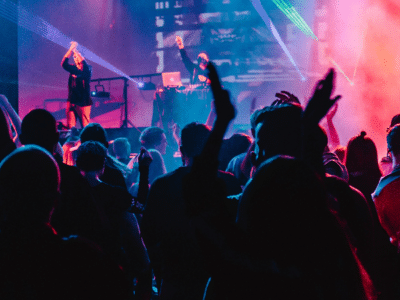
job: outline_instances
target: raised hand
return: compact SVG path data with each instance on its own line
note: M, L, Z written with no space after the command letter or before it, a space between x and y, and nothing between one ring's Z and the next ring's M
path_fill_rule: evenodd
M181 37L180 36L176 36L176 41L179 48L179 49L183 49L184 47L183 41Z
M222 88L216 69L213 63L209 62L207 66L209 73L209 78L211 82L210 86L214 97L214 101L215 111L217 116L217 120L223 120L229 123L229 122L235 118L236 113L235 108L231 102L229 92Z
M150 153L143 147L141 147L139 156L138 157L139 169L146 168L148 168L153 160Z
M78 45L78 43L74 41L73 41L69 44L71 44L70 47L64 56L64 57L61 64L65 61L65 59L70 57L73 52L75 52Z
M306 124L318 124L322 118L326 115L331 108L341 97L340 95L336 96L332 99L332 93L334 89L335 73L334 69L330 69L324 79L320 80L316 86L314 93L307 105L304 114L304 119L306 122Z
M76 51L76 49L78 45L78 43L74 41L73 42L72 40L71 45L70 47L71 51Z
M327 120L330 121L332 120L336 113L338 109L338 103L336 102L326 115Z

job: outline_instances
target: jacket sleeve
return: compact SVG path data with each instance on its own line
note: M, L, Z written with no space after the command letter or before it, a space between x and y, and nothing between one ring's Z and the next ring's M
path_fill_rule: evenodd
M192 75L193 73L194 67L195 69L195 64L191 61L187 54L187 53L185 49L180 49L180 52L182 60L188 72Z

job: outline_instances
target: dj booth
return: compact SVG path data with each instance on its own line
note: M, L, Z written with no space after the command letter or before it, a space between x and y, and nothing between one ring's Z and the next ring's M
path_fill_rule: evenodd
M180 128L191 122L197 121L195 122L205 123L209 114L211 107L211 103L212 97L209 86L204 84L192 85L182 85L180 72L167 72L162 74L162 78L163 86L158 88L155 93L153 111L152 125L161 127L165 130L168 130L174 123L178 124Z
M154 99L152 125L161 127L165 130L172 127L174 123L178 124L181 129L187 124L194 121L202 123L205 123L210 112L211 108L212 95L209 87L197 86L198 87L184 86L178 87L163 87L156 90Z

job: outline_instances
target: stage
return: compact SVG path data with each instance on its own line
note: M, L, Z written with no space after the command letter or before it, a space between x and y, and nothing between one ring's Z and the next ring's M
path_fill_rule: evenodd
M92 79L123 78L119 80L100 80L91 82L91 90L101 89L108 93L109 97L94 97L92 122L97 122L108 128L134 127L141 128L153 125L158 90L164 86L160 74L167 72L181 72L183 85L190 85L190 74L185 68L175 39L177 35L182 37L188 55L193 62L201 51L206 51L218 68L224 87L230 91L238 112L232 128L244 130L249 129L249 118L252 110L274 102L276 92L287 90L297 95L302 104L306 103L316 82L331 66L337 70L336 94L343 94L334 122L343 145L350 138L364 129L377 145L381 157L386 152L385 131L393 115L400 112L398 97L400 70L400 57L398 49L400 42L400 26L399 5L395 0L365 1L324 0L314 1L286 0L286 10L273 1L221 0L137 1L60 1L6 0L1 3L0 15L3 58L1 64L0 92L8 97L22 118L33 108L45 108L52 112L59 122L66 122L63 111L68 93L67 85L68 75L59 64L71 41L77 41L81 52L92 67ZM195 99L191 106L174 106L173 111L177 119L188 121L204 121L195 115L198 109L191 111L186 108L198 105ZM142 83L151 83L154 89L139 89ZM295 18L288 11L297 13Z

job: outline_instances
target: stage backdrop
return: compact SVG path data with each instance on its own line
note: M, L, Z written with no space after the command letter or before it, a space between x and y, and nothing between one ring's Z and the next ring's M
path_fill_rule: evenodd
M237 126L248 126L251 109L270 103L275 99L274 94L281 90L288 90L298 94L302 101L308 97L309 81L302 82L299 75L260 16L248 0L179 0L169 1L141 0L135 1L113 0L79 1L19 0L20 6L46 21L68 37L82 45L116 68L129 75L139 75L164 72L181 71L183 83L188 83L189 75L185 69L175 42L175 35L181 35L189 55L194 61L200 51L206 51L217 65L225 87L230 89L238 109ZM62 121L67 93L68 73L61 68L60 63L66 49L48 40L45 34L39 35L21 27L18 33L19 53L19 109L22 117L34 108L44 107L52 111ZM310 76L310 54L314 40L306 36L270 1L263 1L264 7L303 75L313 82L317 78ZM123 91L123 80L92 82L92 91L96 85L110 93L110 98L94 100L93 119L107 127L120 127L124 118ZM134 82L129 82L128 93L128 119L136 127L149 126L152 119L154 91L140 91ZM315 9L314 1L308 1L306 6L300 0L291 2L312 29ZM121 76L89 60L93 68L93 79ZM161 77L155 76L150 80L157 85L161 85Z

